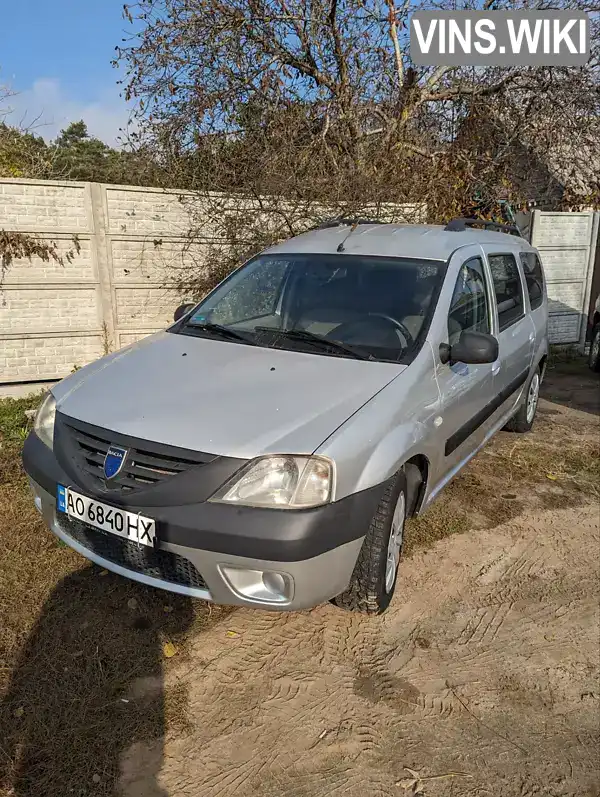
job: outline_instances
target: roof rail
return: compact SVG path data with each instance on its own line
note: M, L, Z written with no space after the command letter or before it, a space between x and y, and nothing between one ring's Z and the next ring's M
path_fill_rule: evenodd
M343 226L356 226L364 224L384 224L385 222L378 220L362 218L358 217L350 218L339 217L337 218L326 220L318 224L311 228L312 230L325 229Z
M460 232L473 227L482 227L485 229L502 232L515 235L519 237L523 237L519 228L516 224L505 224L481 219L469 218L457 218L450 221L445 227L445 231L453 231Z

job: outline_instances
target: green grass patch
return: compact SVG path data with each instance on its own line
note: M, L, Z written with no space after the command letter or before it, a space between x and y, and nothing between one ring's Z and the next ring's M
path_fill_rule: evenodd
M18 462L21 450L26 438L33 426L33 418L27 416L27 411L32 411L39 407L44 394L37 393L30 396L16 399L12 398L0 399L0 484L13 478L19 473Z

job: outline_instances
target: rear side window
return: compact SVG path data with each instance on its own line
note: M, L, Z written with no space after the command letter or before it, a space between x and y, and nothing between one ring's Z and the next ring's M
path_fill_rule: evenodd
M543 301L544 291L544 282L542 266L539 258L534 252L523 252L520 256L524 272L531 309L535 309L541 305Z
M450 345L454 345L458 340L462 331L475 331L489 333L490 329L487 296L483 265L481 259L477 257L467 261L461 266L454 291L449 312L448 323L448 333Z
M495 254L487 256L493 278L494 288L498 308L499 328L502 331L521 318L524 314L522 282L515 257L511 254Z

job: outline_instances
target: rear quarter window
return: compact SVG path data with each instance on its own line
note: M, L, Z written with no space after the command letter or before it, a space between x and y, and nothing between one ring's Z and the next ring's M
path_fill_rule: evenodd
M524 316L523 288L520 274L515 256L509 253L487 255L493 280L498 312L499 328L501 332Z
M543 302L544 294L544 281L542 265L537 254L533 252L522 252L520 256L525 278L527 290L529 297L531 309L533 310L540 306Z

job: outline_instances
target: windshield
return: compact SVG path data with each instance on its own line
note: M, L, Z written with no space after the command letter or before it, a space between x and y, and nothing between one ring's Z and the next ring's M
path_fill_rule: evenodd
M219 338L228 342L298 350L318 354L402 362L410 360L419 348L436 301L445 271L445 263L439 261L340 254L285 254L281 255L260 255L232 274L195 308L192 314L173 328L173 332Z

